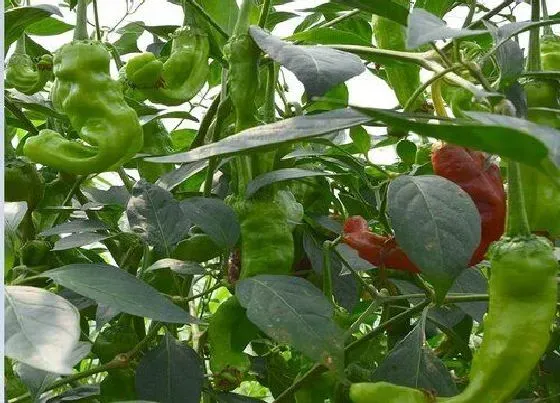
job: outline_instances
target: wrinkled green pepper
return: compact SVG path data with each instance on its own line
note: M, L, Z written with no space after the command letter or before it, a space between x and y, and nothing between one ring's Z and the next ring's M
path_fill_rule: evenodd
M37 170L34 164L28 162L22 159L17 158L15 159L9 159L6 163L4 168L5 192L5 201L11 202L20 201L26 201L29 210L34 210L36 206L40 203L43 198L45 189L44 179Z
M125 67L126 78L136 94L135 99L147 99L153 102L170 106L179 105L193 98L203 87L209 72L209 42L207 34L194 27L180 27L174 33L172 39L172 45L170 57L164 62L158 60L154 54L147 52L132 58Z
M18 40L14 53L9 60L6 66L6 75L5 82L7 88L13 88L27 95L31 95L43 89L45 85L52 77L53 60L50 54L43 54L35 64L31 57L25 53L22 40Z
M102 172L115 169L134 156L142 147L142 130L135 111L126 104L120 85L111 79L109 68L111 56L103 44L99 42L85 40L72 42L61 47L54 55L54 71L55 79L51 93L51 98L54 108L67 116L83 142L68 139L50 129L41 130L40 134L27 139L23 149L25 155L35 162L50 166L64 172L82 175Z
M543 70L548 71L556 71L560 70L560 37L556 35L552 34L553 35L544 35L541 39L540 45L541 55L541 61Z

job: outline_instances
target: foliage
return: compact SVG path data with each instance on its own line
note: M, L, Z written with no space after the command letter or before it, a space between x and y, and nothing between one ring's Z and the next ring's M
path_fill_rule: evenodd
M560 214L560 40L550 28L560 20L542 4L488 7L489 1L419 0L409 7L409 1L331 1L303 10L283 0L172 0L165 5L184 16L182 25L150 25L150 21L123 22L148 1L126 1L127 13L114 28L98 20L100 1L71 0L63 8L6 1L5 152L5 394L8 402L61 401L124 402L302 402L556 401L560 396L560 327L557 285ZM361 79L373 75L394 94L392 101L371 97L384 108L351 104ZM42 37L59 35L74 29L74 41L60 44L52 54L41 45ZM442 18L466 10L462 27L448 25ZM514 21L514 7L531 8L531 21ZM140 51L138 38L147 32L153 41ZM516 40L530 32L527 54ZM390 162L379 156L396 154Z

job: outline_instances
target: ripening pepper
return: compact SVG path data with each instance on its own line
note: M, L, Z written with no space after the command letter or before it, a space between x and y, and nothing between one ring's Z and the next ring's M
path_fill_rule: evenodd
M420 85L420 67L414 64L400 64L397 63L384 66L387 74L387 81L389 85L394 91L397 98L401 106L404 106L415 91ZM406 51L406 27L386 18L374 15L372 21L374 38L379 48L384 49L398 51ZM412 110L418 109L424 101L420 95L414 103ZM404 6L408 11L410 4L409 0L394 1L397 5Z
M219 390L231 390L237 388L251 367L249 357L244 351L246 347L258 334L258 328L247 318L246 311L240 304L236 296L232 296L220 305L209 321L208 334L210 353L210 368L213 374L214 387Z
M131 158L141 149L143 140L142 131L136 112L126 104L120 84L111 79L109 70L111 55L101 42L82 40L63 45L54 55L54 71L55 79L51 93L52 106L58 111L68 116L71 124L83 141L70 140L50 129L41 130L40 134L27 139L23 149L25 155L35 162L50 166L63 172L81 175L86 175L115 169Z
M201 89L204 85L209 72L209 66L208 62L210 45L207 34L195 27L181 27L176 30L172 37L172 46L170 56L165 62L158 60L155 55L149 52L136 56L129 60L125 68L126 77L132 88L138 94L137 98L147 99L153 102L170 106L179 105L193 98Z
M421 271L412 263L401 248L397 245L396 240L392 237L386 237L378 235L370 231L367 221L363 218L359 216L354 216L347 219L344 225L342 241L357 251L361 258L368 261L375 266L417 273Z
M33 60L25 51L21 39L17 44L14 53L11 57L6 66L6 77L5 82L7 88L13 88L27 95L32 95L37 92L42 90L47 82L52 78L52 70L53 64L51 54L43 54L36 63Z
M432 153L432 162L434 173L447 179L460 186L471 197L481 216L481 240L470 261L471 266L480 262L484 257L491 243L499 239L504 230L506 213L506 197L499 167L488 160L488 156L482 152L470 150L466 148L449 144L435 144Z

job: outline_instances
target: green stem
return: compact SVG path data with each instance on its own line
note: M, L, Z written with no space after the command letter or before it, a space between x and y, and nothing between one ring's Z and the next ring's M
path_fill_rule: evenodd
M278 71L275 63L271 63L267 65L268 70L267 79L267 84L265 96L264 117L265 123L275 123L275 88L277 80L277 73Z
M215 97L201 121L199 129L195 138L192 143L190 148L193 149L199 147L203 145L210 126L216 114L221 101L221 97L219 95Z
M96 37L97 41L101 41L101 33L99 19L98 13L98 9L97 0L93 0L93 4L94 16L95 21Z
M549 18L546 0L542 0L541 8L542 14L544 20L548 20ZM543 33L545 36L554 35L554 33L551 27L552 26L545 26L543 30Z
M73 39L76 40L88 40L87 23L87 0L78 0L76 11L76 22Z
M439 73L435 74L422 85L423 86L418 87L407 101L404 107L404 112L411 112L415 101L431 84L443 77L447 74L461 68L461 66L453 66L446 69Z
M335 18L329 21L319 25L319 28L325 28L333 26L355 15L359 14L361 10L357 8L354 9L345 14Z
M264 4L263 4L261 13L259 18L258 25L259 27L264 28L266 24L268 16L270 12L271 4L271 0L264 0Z
M332 301L333 290L332 277L331 253L332 249L332 243L329 241L325 241L323 244L323 269L322 273L323 277L323 292L329 301Z
M526 69L529 71L538 71L542 70L541 66L540 51L540 27L535 27L530 30L528 56ZM536 22L540 20L540 0L531 0L531 21Z
M4 100L6 108L19 120L25 125L26 129L30 134L34 136L39 134L39 132L28 117L23 112L20 108L15 105L9 98L5 96ZM22 144L21 146L18 144L18 150L24 145Z
M522 184L520 174L519 164L510 160L508 163L508 188L506 232L509 237L524 236L530 236L530 231L525 206Z
M441 92L441 80L436 80L431 84L432 92L432 98L435 111L436 112L436 116L441 117L448 117Z
M240 7L235 27L232 36L247 35L250 24L250 19L253 9L255 6L255 0L242 0L242 3Z
M128 175L125 171L123 167L119 167L121 168L118 168L117 172L123 183L125 187L129 193L132 193L133 188L134 184L133 183L130 179Z

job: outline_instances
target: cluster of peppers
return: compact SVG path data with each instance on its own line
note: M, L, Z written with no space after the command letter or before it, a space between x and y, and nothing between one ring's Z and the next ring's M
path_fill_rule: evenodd
M481 240L470 261L471 266L475 265L482 261L491 243L499 239L504 230L506 211L506 198L499 167L489 160L488 156L484 153L448 144L437 144L433 147L431 160L435 174L442 176L458 185L470 196L478 210L481 218ZM367 221L360 217L350 217L345 223L342 241L358 251L360 256L374 265L416 273L421 270L409 259L393 237L387 237L375 234L369 230Z

